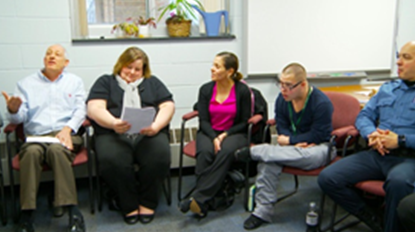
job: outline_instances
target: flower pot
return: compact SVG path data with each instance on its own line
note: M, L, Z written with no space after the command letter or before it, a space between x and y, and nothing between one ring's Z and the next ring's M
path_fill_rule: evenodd
M187 37L190 35L191 23L193 21L189 20L180 20L182 21L167 20L166 24L167 24L168 33L170 37Z
M144 38L151 37L150 28L150 26L148 25L139 25L139 38Z

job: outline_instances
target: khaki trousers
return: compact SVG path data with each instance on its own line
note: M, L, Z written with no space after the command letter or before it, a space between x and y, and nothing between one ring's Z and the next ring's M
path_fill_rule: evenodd
M73 205L77 205L77 196L75 180L73 172L72 163L76 155L83 143L82 137L77 135L72 137L72 140L74 149L72 152L60 144L32 143L27 143L23 144L19 153L20 167L20 201L22 210L31 210L36 209L36 197L40 180L40 175L45 164L46 164L52 169L54 176L54 206ZM55 136L59 131L57 132L53 132L47 135Z

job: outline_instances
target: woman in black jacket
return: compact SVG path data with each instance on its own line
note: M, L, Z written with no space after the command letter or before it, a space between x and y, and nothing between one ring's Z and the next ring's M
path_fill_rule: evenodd
M251 114L251 93L247 85L241 82L242 75L238 70L238 59L233 53L227 52L220 52L215 58L211 70L211 81L203 85L199 90L199 95L197 105L197 109L199 112L199 123L200 127L197 135L196 144L196 166L195 170L197 178L196 188L192 194L191 198L183 200L180 205L180 209L184 214L190 210L194 213L202 217L206 216L208 208L207 204L218 192L234 159L233 153L238 149L247 145L247 122Z

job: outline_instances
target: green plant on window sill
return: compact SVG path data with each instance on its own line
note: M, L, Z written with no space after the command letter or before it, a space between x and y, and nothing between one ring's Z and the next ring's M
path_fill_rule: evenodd
M146 26L144 25L149 25L149 27L157 28L156 27L156 22L154 17L147 18L147 19L141 16L137 19L139 20L133 20L135 21L137 25L141 25Z
M160 21L167 12L171 13L169 18L167 18L166 23L170 23L171 22L175 23L179 23L182 21L187 21L192 19L190 18L196 18L196 16L193 11L192 5L189 0L176 0L172 1L167 5L158 9L162 11L157 21ZM199 0L195 0L193 1L197 4L196 6L202 10L204 10L203 6Z
M191 18L196 19L196 15L193 11L192 5L189 0L174 0L165 6L158 9L162 11L158 19L159 22L168 11L170 15L166 20L167 27L168 33L170 37L188 37L190 34L191 25L192 21ZM204 10L203 6L199 0L194 0L198 8Z
M138 27L132 18L128 18L125 22L123 22L116 24L112 27L112 29L111 33L116 33L116 36L119 37L137 37L138 35L139 30Z

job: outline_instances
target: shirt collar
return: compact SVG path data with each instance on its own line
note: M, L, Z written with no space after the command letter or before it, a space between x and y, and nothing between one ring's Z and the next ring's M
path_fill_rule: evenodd
M51 82L43 73L43 71L42 73L43 69L40 69L38 72L38 77L44 81ZM56 80L57 81L61 79L62 79L66 72L65 69L59 76Z

